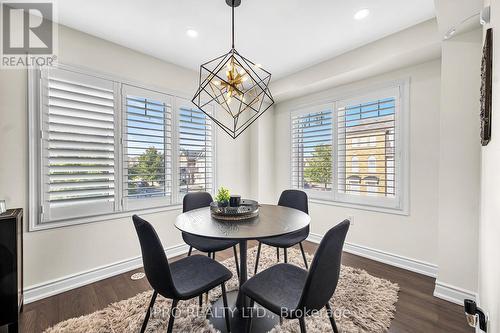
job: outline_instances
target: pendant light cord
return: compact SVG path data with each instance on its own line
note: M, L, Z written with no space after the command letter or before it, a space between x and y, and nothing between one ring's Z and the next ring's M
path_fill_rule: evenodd
M232 49L234 49L234 4L235 6L234 1L236 0L232 0Z

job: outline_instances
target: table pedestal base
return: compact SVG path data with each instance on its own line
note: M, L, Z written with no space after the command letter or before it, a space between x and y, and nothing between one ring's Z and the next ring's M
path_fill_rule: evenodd
M251 333L262 333L270 331L275 326L279 323L279 317L273 313L261 307L256 303L252 312L252 322ZM235 305L238 292L237 291L227 292L228 305L231 310L230 312L231 320L231 333L245 333L246 326L250 313L246 311L242 313L236 309ZM212 304L211 310L211 314L208 319L216 329L220 330L223 333L227 333L222 297Z

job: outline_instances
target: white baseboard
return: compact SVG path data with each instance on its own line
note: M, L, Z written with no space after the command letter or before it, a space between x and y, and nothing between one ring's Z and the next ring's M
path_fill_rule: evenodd
M437 265L432 264L375 249L347 242L344 245L344 251L350 253L376 261L435 278L437 277L438 268ZM471 291L450 285L436 280L435 285L434 296L459 305L463 305L464 299L477 299L477 294ZM319 243L323 235L312 233L311 232L307 240L315 243Z
M440 281L436 280L435 285L435 289L433 294L434 296L456 304L464 306L464 299L468 299L477 300L477 294L474 292L457 287L444 283Z
M64 277L28 287L24 291L24 303L26 304L51 296L73 289L98 281L123 273L142 267L142 257L138 257L132 258L79 273L70 275ZM188 252L188 245L183 243L164 249L168 258L184 254Z
M390 265L435 278L437 274L438 269L437 265L398 255L356 244L345 242L344 247L344 251L353 254ZM307 240L315 243L319 243L323 236L319 234L311 233L310 234Z

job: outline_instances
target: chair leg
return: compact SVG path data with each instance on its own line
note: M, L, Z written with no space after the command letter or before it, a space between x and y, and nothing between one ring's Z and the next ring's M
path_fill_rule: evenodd
M255 267L254 271L254 275L257 274L258 267L260 256L261 248L262 244L263 243L259 242L257 252Z
M300 250L301 250L305 265L306 269L308 269L308 265L304 249L302 244L300 241L299 246L300 246Z
M176 316L178 300L173 300L172 302L172 306L170 312L170 316L167 331L167 333L172 333L175 317Z
M201 308L203 305L203 295L200 295L199 298L199 307Z
M150 316L151 310L154 304L158 293L155 291L154 291L149 305L146 313L145 318L142 325L141 330L140 332L143 333L145 332L148 322Z
M207 254L209 258L215 259L215 252L211 253L213 252L208 252ZM205 300L208 305L208 291L205 295Z
M253 313L254 301L253 299L250 299L249 306L249 308L244 311L248 311L247 318L245 333L249 333L251 332L252 322Z
M192 252L192 246L190 246L189 249L187 256L191 256Z
M224 310L224 314L226 325L226 329L228 333L231 332L230 322L229 309L228 305L227 296L225 285L225 283L222 283L221 285L223 302Z
M300 330L301 333L306 333L306 331L305 318L303 317L301 318L299 318Z
M250 299L249 304L249 308L251 312L254 307L255 301L252 299ZM252 314L252 312L249 313Z
M252 316L249 316L245 319L247 320L246 325L245 331L246 333L250 333L251 332L252 322Z
M330 305L329 302L326 305L327 313L331 323L332 328L334 333L338 333L339 332L335 322L334 315Z
M240 276L239 266L238 259L238 258L236 246L237 245L233 246L234 256L235 260L236 272L239 279Z
M288 263L287 252L287 248L284 248L284 262L287 263Z
M279 264L280 258L279 247L276 248L277 252L277 261Z

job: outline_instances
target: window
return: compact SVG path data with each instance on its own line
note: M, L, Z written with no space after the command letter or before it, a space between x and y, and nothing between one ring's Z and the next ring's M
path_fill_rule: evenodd
M292 142L291 157L292 187L306 190L311 198L328 200L344 204L365 205L385 209L405 210L407 197L405 182L407 164L405 161L407 154L407 97L408 82L402 81L389 87L350 98L332 101L330 105L310 107L292 112L291 121Z
M43 73L41 79L44 88L41 95L41 167L41 222L71 217L85 216L90 211L96 214L114 213L117 200L116 140L114 83L89 76L55 69Z
M395 148L393 139L389 147L390 133L394 132L396 124L396 97L378 98L374 99L370 97L366 102L348 101L338 101L337 117L338 140L339 144L355 139L366 140L373 137L376 139L372 141L377 146L363 145L362 147L346 144L338 152L338 172L339 176L338 183L339 192L343 191L345 180L351 175L356 174L364 179L368 174L375 175L379 178L379 184L377 190L362 188L356 193L351 189L349 195L391 197L395 196L394 186L387 185L388 178L394 179L396 170L386 167L387 161L394 160ZM365 168L355 170L344 162L353 156L356 156Z
M347 180L346 189L348 193L354 192L354 193L359 191L360 189L361 179L359 176L355 175L350 175Z
M351 141L352 146L355 148L361 147L359 138L352 138Z
M123 164L124 185L123 189L124 203L126 209L132 209L167 205L172 203L172 101L170 96L126 85L122 85L122 92L124 109L123 140Z
M333 165L332 142L332 111L331 107L321 107L308 113L292 116L292 183L295 188L300 188L317 191L328 192L332 192L332 173Z
M368 159L368 173L376 173L377 171L377 160L375 156L369 156Z
M363 180L366 186L366 191L367 195L374 196L376 196L379 192L379 187L378 189L379 182L379 178L375 176L368 176L363 179Z
M352 174L356 174L359 173L359 158L356 156L355 156L351 158L351 167L350 165L351 172Z
M188 101L175 96L121 82L112 78L61 65L57 68L45 68L29 72L30 92L30 230L49 228L55 226L89 222L126 216L128 212L144 209L166 209L181 202L185 193L195 191L213 192L215 177L215 130L210 119L201 111L192 107Z
M183 101L179 106L178 111L179 124L178 129L178 155L179 193L182 198L186 193L204 191L209 192L213 192L214 162L214 146L212 120L202 112L195 108L191 107L187 101Z

